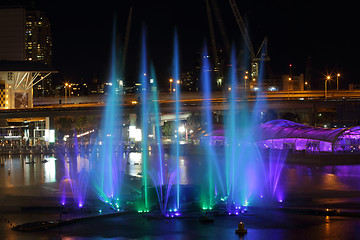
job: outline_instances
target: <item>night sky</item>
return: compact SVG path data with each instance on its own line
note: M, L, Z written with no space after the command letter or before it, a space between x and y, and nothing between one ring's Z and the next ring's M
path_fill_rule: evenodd
M115 13L117 17L118 43L123 44L129 8L133 5L133 14L130 39L125 77L127 82L133 82L137 80L139 69L140 46L142 25L145 24L147 33L149 58L153 61L159 82L165 83L171 74L172 48L174 32L176 27L179 35L181 58L181 71L189 71L193 68L206 40L209 44L210 37L205 4L205 0L158 0L146 1L142 0L100 1L52 1L36 0L37 8L46 12L51 22L53 38L53 65L60 73L57 78L62 80L91 82L94 77L106 82L109 65L113 21ZM259 47L264 37L268 36L268 51L271 58L267 71L273 74L287 74L289 70L289 63L293 65L294 74L305 73L307 58L311 57L312 86L323 87L322 74L341 72L343 76L341 86L345 87L347 83L360 83L356 76L359 48L357 41L357 22L356 7L343 1L337 3L322 1L284 1L262 1L237 1L238 7L247 24L255 50ZM235 45L237 52L244 47L241 34L227 0L217 0L225 24L228 37ZM217 23L213 15L213 20L218 48L223 46L222 39L218 30Z

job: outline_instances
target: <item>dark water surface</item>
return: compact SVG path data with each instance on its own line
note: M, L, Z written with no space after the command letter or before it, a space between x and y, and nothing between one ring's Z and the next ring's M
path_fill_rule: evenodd
M34 155L28 156L0 156L1 165L0 170L0 239L86 239L90 238L99 239L107 238L120 239L360 239L360 218L306 215L298 213L288 213L277 210L256 210L252 216L217 216L213 224L203 224L195 217L183 219L164 220L150 220L143 216L131 215L94 220L37 232L26 233L16 232L10 229L10 224L15 225L28 222L59 219L59 214L51 211L20 211L22 206L52 206L59 201L59 184L64 174L63 163L52 156ZM360 165L327 166L285 164L279 183L279 188L283 189L284 195L291 206L311 208L329 208L356 211L360 211ZM199 170L203 165L201 157L197 158L187 156L183 156L180 160L181 184L199 184ZM137 153L131 153L126 169L128 175L139 177L142 168L141 163L141 156ZM244 221L249 233L241 237L233 233L240 221ZM78 164L78 168L91 169L91 164L85 159L81 159Z

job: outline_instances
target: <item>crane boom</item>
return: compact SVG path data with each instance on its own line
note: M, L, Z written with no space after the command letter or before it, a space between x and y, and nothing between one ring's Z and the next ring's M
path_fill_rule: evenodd
M211 14L209 2L210 1L206 0L206 4L208 19L209 27L210 31L211 41L212 48L214 60L213 61L215 65L217 61L217 50L216 46L214 30L213 25Z
M131 7L129 13L127 23L125 38L124 47L122 63L122 72L121 77L124 77L125 66L126 62L126 58L127 54L128 46L130 31L132 16L133 7Z
M220 31L221 34L224 42L225 48L225 49L227 56L230 56L230 45L225 29L224 24L222 20L220 12L218 7L217 2L216 0L211 0L211 1L214 11L216 18Z
M251 62L251 76L254 82L258 77L259 73L259 62L262 61L269 61L270 59L267 54L267 38L264 39L257 53L254 52L254 50L249 34L235 2L235 0L229 0L230 5L232 9L234 16L237 22L244 39L245 43L247 46L250 52Z
M244 39L245 43L247 46L250 52L251 56L251 58L255 58L256 57L252 43L246 27L238 9L237 4L236 6L235 0L229 0L230 5L232 9L234 16L240 29Z
M267 48L267 37L265 37L256 55L256 58L254 59L261 61L269 61L270 59L269 55L268 57Z

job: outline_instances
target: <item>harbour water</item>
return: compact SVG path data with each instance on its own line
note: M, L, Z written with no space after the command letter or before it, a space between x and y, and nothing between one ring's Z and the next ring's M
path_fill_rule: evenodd
M219 235L226 239L239 239L233 232L240 220L245 223L249 233L240 239L267 239L269 235L274 235L276 239L348 239L353 239L359 235L360 219L340 216L319 216L312 214L290 213L278 209L254 210L252 215L241 214L237 216L217 216L213 225L205 225L199 222L197 218L192 218L165 220L150 220L143 216L131 214L124 217L120 216L77 223L39 232L23 233L12 231L9 224L16 225L28 222L59 219L59 214L50 208L43 210L24 211L23 207L36 206L48 207L55 206L59 201L59 186L64 173L63 165L55 156L33 155L22 155L20 156L1 156L0 181L0 209L1 213L0 232L4 239L37 239L41 236L46 239L60 237L61 239L108 238L125 239L129 238L142 239L195 239L204 238L217 239ZM283 206L310 209L337 209L356 212L360 210L360 165L340 165L328 166L285 164L279 182L284 192ZM181 176L180 184L200 184L199 169L204 168L206 164L204 156L189 153L180 157L179 164ZM125 174L137 178L141 177L142 165L141 154L136 152L130 152ZM88 167L88 162L84 158L77 166Z

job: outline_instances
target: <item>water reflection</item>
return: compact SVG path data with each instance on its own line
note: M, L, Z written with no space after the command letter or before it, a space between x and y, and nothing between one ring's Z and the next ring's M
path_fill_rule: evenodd
M48 158L45 159L48 161L45 165L44 163L44 182L56 182L56 159L52 157Z
M127 166L125 169L127 174L131 176L140 177L142 174L142 154L138 152L130 152L129 155Z
M16 156L8 155L2 155L0 158L0 163L1 167L0 172L0 187L10 188L14 187L27 186L32 186L38 184L56 182L57 180L57 171L56 160L52 156L34 155L20 155ZM41 162L45 160L45 158L47 162Z
M77 162L70 163L68 156L65 163L57 159L53 156L35 155L17 155L19 156L0 155L0 189L12 189L12 191L22 191L22 187L32 186L37 188L43 184L54 183L52 190L57 191L59 184L63 178L65 173L64 168L72 166L77 173L84 171L91 173L93 167L89 161L89 156L83 155L73 158ZM330 192L357 192L356 196L360 195L360 165L342 166L323 166L286 164L283 169L279 182L286 195L295 194L299 195L316 196L324 195ZM180 157L179 165L180 169L180 184L195 184L202 185L204 180L202 169L206 168L200 154L196 156L194 154ZM137 152L130 152L127 156L127 161L124 174L136 177L142 177L142 164L141 153ZM171 170L165 158L164 164L166 173ZM334 193L331 197L336 197ZM327 199L331 196L326 195Z
M187 165L188 160L187 162L184 157L180 157L179 160L179 164L180 180L180 184L185 184L183 185L190 184L189 179Z
M339 177L331 173L324 173L322 180L319 186L319 188L323 189L324 190L339 190L337 189L345 190L349 190L349 186L346 185L341 182L340 181Z
M83 156L78 155L77 158L77 169L78 173L82 171L84 171L89 172L90 170L90 165L89 158L87 158Z

